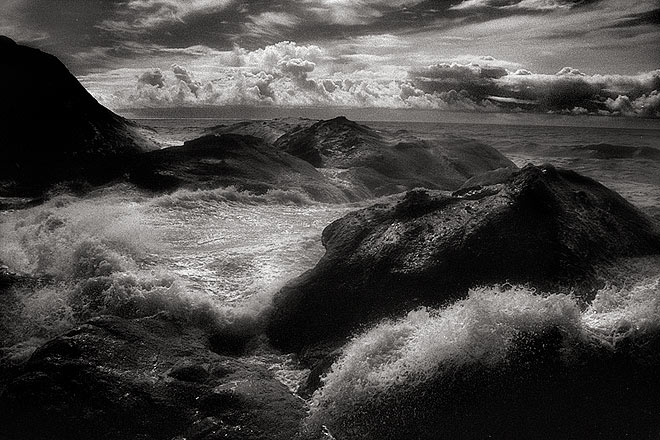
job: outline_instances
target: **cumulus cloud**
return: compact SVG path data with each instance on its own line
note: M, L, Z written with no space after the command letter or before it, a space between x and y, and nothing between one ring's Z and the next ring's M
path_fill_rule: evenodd
M159 69L154 69L154 70L146 72L139 76L138 81L138 86L142 85L146 85L153 86L159 88L164 87L164 77L162 71Z
M218 64L212 67L204 65L201 77L192 73L201 71L175 63L168 70L153 69L135 75L137 80L134 90L101 97L105 103L115 108L243 105L248 106L323 107L327 106L435 109L461 111L515 111L548 112L573 115L600 114L619 116L660 117L660 70L634 75L590 75L571 67L566 67L553 74L540 74L488 56L470 58L470 63L442 62L389 75L368 70L336 71L325 67L335 61L323 48L313 45L302 45L286 41L250 51L236 46L233 51L213 58Z
M605 103L608 109L615 114L620 114L626 116L660 117L660 94L656 89L648 94L644 94L636 99L632 100L626 95L619 95L616 99L608 98Z
M177 80L178 80L186 84L193 94L197 95L197 93L200 88L200 83L194 81L190 73L184 68L176 64L172 65L172 70Z

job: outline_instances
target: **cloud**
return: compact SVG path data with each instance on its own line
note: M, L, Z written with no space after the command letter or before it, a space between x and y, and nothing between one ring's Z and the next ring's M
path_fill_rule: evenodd
M172 70L176 78L180 81L187 85L191 92L197 95L197 93L200 88L200 83L194 81L189 72L184 68L176 64L172 65Z
M373 22L379 18L383 17L384 13L388 11L397 10L404 6L411 7L423 2L425 0L302 0L303 7L314 15L316 19L324 23L351 26L365 25Z
M566 9L594 2L594 0L465 0L459 4L452 7L453 10L470 9L484 8L513 9L535 10L540 11L547 11L561 9Z
M397 71L379 72L367 69L339 71L327 67L337 61L327 50L316 45L305 45L285 41L254 50L236 47L230 52L216 52L203 64L186 65L179 63L171 65L169 70L154 69L133 73L135 89L96 93L104 103L114 108L242 105L251 106L314 107L374 107L404 109L408 108L465 111L505 112L520 111L577 115L588 114L602 114L618 116L659 117L660 70L634 75L590 75L571 67L565 67L553 74L539 74L518 65L489 56L464 57L471 62L444 62Z
M143 33L170 23L181 22L185 23L185 19L192 15L200 15L220 11L232 4L234 0L188 0L184 1L174 0L129 0L120 9L116 18L103 20L97 27L104 30L118 32Z
M138 86L142 85L146 85L155 87L160 88L164 87L164 77L162 71L159 69L154 69L154 70L146 72L139 76L138 81Z
M247 35L254 38L274 38L285 31L295 27L301 21L298 17L292 14L283 12L275 12L269 11L246 17L249 21L244 25Z
M636 99L632 100L626 95L620 95L615 99L608 98L605 103L608 109L615 114L618 114L626 116L637 116L653 118L654 117L660 117L660 94L656 89L648 94L644 94Z

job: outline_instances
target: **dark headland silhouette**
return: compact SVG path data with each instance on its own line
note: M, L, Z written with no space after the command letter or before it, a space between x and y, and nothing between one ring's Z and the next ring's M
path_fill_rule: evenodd
M39 195L52 184L65 180L73 181L80 180L101 183L115 177L118 164L140 153L158 148L154 143L144 136L137 125L115 114L98 103L56 57L36 49L17 44L8 38L0 36L0 58L5 66L0 72L0 81L4 85L3 100L0 110L0 146L2 153L0 164L0 196L25 195L32 196Z
M321 237L327 253L312 270L291 281L277 293L270 308L249 322L218 323L210 311L201 311L193 321L150 309L128 310L125 316L99 316L46 342L26 360L13 362L0 351L0 439L143 439L245 440L398 439L583 439L656 438L660 430L660 331L653 325L638 329L624 326L616 335L579 334L552 320L512 333L502 360L447 358L429 366L427 375L398 376L391 387L363 401L351 394L331 403L325 419L321 410L308 417L309 395L316 390L320 400L333 398L320 380L354 336L385 319L403 317L420 306L448 305L464 299L469 288L496 283L526 283L544 293L577 294L582 305L589 304L601 282L598 275L625 258L660 253L659 226L613 191L577 173L548 166L518 168L488 145L443 145L403 132L379 131L341 117L326 121L295 120L253 121L215 127L182 145L159 150L139 126L118 116L97 103L55 57L0 37L0 58L11 67L0 72L7 91L0 108L1 131L0 196L38 196L60 181L92 186L127 180L147 190L209 189L231 185L257 194L280 189L297 191L322 202L362 201L389 194L391 198L347 215L328 226ZM283 385L269 369L247 358L277 350L291 354L312 373L297 394ZM49 281L17 275L0 268L0 294L10 293L12 286L49 286ZM76 294L89 295L92 304L104 288L102 279L87 284ZM629 154L606 146L594 146L587 154ZM92 273L103 262L89 261Z

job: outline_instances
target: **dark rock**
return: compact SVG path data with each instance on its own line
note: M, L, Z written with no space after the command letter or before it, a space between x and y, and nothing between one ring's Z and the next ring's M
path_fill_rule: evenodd
M275 143L275 147L302 159L317 167L336 170L337 178L352 184L372 197L392 194L419 187L433 189L456 190L470 177L491 170L504 167L517 168L514 164L494 149L484 144L472 143L459 143L447 145L432 141L419 139L404 131L393 133L375 130L342 117L319 122L284 134Z
M516 335L506 356L497 363L451 359L437 365L437 373L420 380L413 375L386 389L370 395L336 400L336 406L327 414L320 412L315 423L329 429L336 438L358 438L368 440L436 440L440 431L445 438L516 440L592 439L615 440L626 438L653 439L660 435L660 404L657 398L660 388L657 371L660 366L660 335L657 328L631 332L619 340L628 343L612 345L593 335L585 335L584 340L576 341L560 326L553 326L538 332L522 332Z
M302 360L305 364L311 365L311 368L307 378L297 391L298 394L305 398L309 398L322 384L322 378L329 370L342 353L340 349L336 349L327 354L321 348L323 355L320 359L313 361L308 357Z
M327 181L316 169L300 159L274 149L263 141L255 137L232 134L208 135L187 142L183 145L146 153L135 160L129 171L131 181L143 187L155 190L169 190L181 187L199 189L207 189L231 186L261 194L271 190L302 190L313 198L323 201L347 201L346 195Z
M397 202L379 204L351 213L329 225L323 232L322 239L326 254L313 269L288 283L275 297L267 331L272 342L286 348L298 350L308 345L343 337L359 327L392 314L397 315L418 305L440 305L464 296L470 287L500 283L520 283L547 290L573 291L587 302L598 286L596 267L615 263L618 258L660 253L660 235L654 222L615 193L595 181L568 170L559 170L549 166L536 167L529 165L502 184L478 189L478 195L460 194L450 197L438 192L412 191Z
M36 439L168 439L177 438L214 439L224 438L243 439L290 439L298 432L299 422L305 413L302 401L276 380L266 368L246 360L219 355L210 350L204 333L200 330L182 326L164 316L131 320L108 316L96 318L40 347L7 384L0 397L0 425L7 438Z
M119 175L118 168L122 160L146 150L157 148L155 144L144 137L136 125L115 114L98 103L56 57L38 50L17 44L5 37L0 44L0 57L7 68L0 70L0 82L6 85L0 112L3 129L0 134L3 158L0 162L0 195L6 196L27 195L38 195L51 184L59 181L80 179L99 184Z
M195 364L191 365L185 365L173 368L168 375L182 381L204 383L208 379L210 375L207 369L204 365Z
M272 143L288 132L302 129L308 127L318 121L304 118L277 118L279 119L265 120L243 121L228 125L221 125L212 127L205 130L205 134L236 134L253 136L261 139L268 143Z

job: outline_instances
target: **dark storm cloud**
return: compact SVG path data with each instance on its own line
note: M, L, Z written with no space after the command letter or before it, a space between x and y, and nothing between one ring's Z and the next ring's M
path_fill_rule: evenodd
M637 14L631 15L624 17L617 22L606 27L608 28L626 28L638 26L651 25L660 25L660 8L658 8L653 10Z
M453 0L261 0L246 2L230 0L189 0L184 2L175 0L11 0L15 29L24 27L40 31L50 37L39 45L61 57L78 74L98 68L108 67L115 60L127 59L139 55L139 45L178 48L201 45L220 50L230 49L235 45L251 49L286 40L304 43L320 39L331 40L377 33L416 32L433 25L444 29L472 22L481 22L508 15L548 12L550 6L579 6L594 1L562 0L467 0L460 2ZM99 57L83 56L88 53L103 55Z

